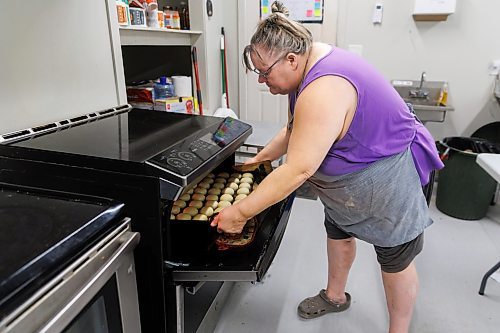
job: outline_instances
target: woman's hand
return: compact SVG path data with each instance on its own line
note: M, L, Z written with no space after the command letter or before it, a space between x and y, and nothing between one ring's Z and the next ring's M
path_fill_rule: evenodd
M246 218L240 211L237 204L236 206L230 206L225 208L215 217L211 223L211 227L217 227L217 231L221 233L234 234L240 234L243 230L243 228L249 218Z
M258 156L253 156L255 157L249 158L242 164L246 165L260 162L260 159L255 158Z

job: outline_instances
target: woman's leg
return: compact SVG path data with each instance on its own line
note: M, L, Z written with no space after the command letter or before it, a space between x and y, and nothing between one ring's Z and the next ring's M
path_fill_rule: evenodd
M343 239L332 239L328 238L327 243L328 265L328 281L326 290L326 294L329 299L337 303L344 303L346 300L345 289L348 275L356 254L356 245L354 237Z
M396 273L389 273L382 271L382 277L385 290L386 298L390 321L389 333L407 333L409 328L418 289L418 275L413 261L408 267L401 271Z

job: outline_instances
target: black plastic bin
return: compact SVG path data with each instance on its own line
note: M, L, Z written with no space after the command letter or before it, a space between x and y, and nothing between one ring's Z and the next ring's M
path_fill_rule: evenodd
M436 201L437 208L442 212L453 217L466 220L477 220L483 218L486 214L495 192L496 188L496 181L483 170L476 162L477 155L480 153L500 153L500 145L478 138L456 137L450 137L438 142L438 148L441 153L445 166L439 173Z

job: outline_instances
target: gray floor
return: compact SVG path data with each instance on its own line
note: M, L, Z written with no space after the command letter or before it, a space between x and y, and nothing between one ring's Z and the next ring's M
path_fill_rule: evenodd
M352 308L343 313L331 314L312 320L301 320L296 313L296 307L303 298L316 294L326 284L326 246L324 230L322 224L323 215L320 202L296 198L287 230L280 248L264 282L256 284L244 283L236 284L222 312L222 316L216 329L215 333L320 332L387 332L388 320L379 268L372 246L362 242L357 242L357 257L351 271L347 287L353 298ZM435 223L426 231L424 252L416 258L420 281L420 290L410 331L421 333L500 332L500 283L489 278L485 296L478 295L479 284L484 273L500 259L500 210L497 205L490 216L479 221L466 221L454 219L443 214L432 204L431 213Z

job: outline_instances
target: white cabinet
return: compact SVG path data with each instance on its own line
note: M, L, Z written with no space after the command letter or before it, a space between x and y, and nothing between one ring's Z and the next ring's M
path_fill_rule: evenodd
M206 10L206 5L204 0L188 0L191 30L177 30L162 28L136 27L128 26L120 26L116 21L114 27L119 33L121 46L195 46L197 50L197 55L204 114L212 114L220 105L220 65L218 35L214 34L215 31L220 31L220 27L223 26L223 18L226 13L228 5L221 1L214 1L214 17L208 17ZM159 7L162 8L164 1L159 1ZM193 91L196 87L193 77ZM123 56L120 52L119 57Z
M415 0L415 4L414 8L413 17L415 21L446 21L448 16L454 13L456 5L456 0Z

